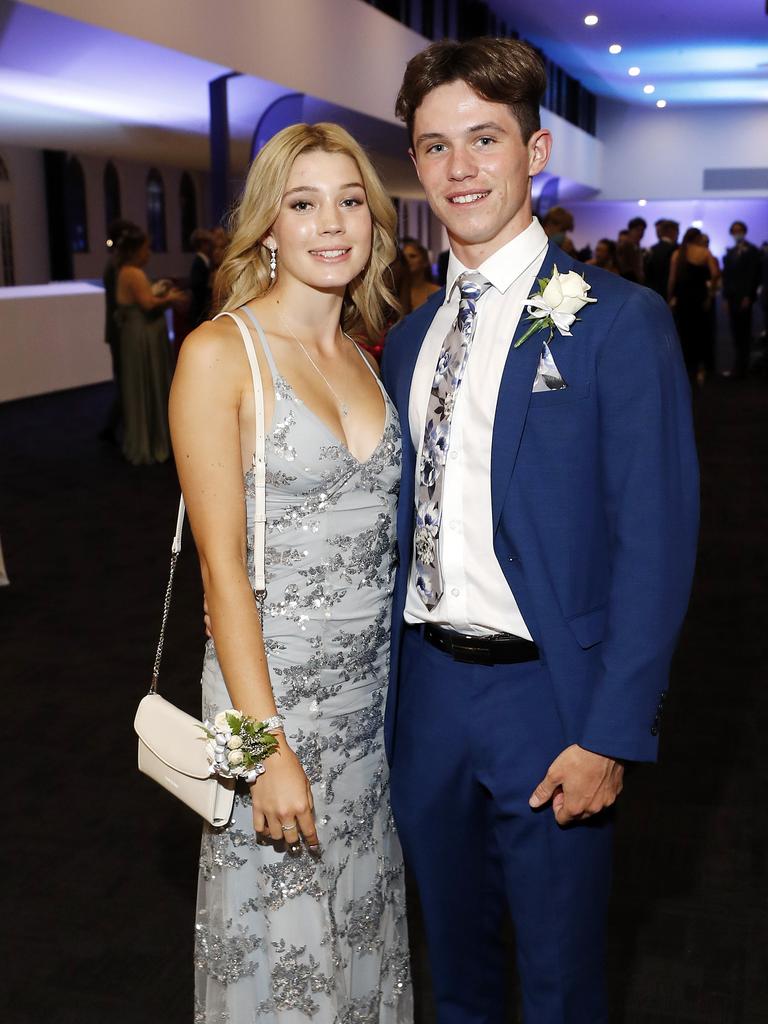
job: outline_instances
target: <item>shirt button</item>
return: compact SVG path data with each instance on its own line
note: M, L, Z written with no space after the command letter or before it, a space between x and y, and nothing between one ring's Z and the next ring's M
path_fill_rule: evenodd
M449 524L450 530L454 530L458 529L458 525L459 525L457 520L451 520Z
M452 596L457 597L459 596L460 592L459 588L455 587L451 589L451 592Z
M459 457L459 453L455 450L450 453L450 458L455 461Z

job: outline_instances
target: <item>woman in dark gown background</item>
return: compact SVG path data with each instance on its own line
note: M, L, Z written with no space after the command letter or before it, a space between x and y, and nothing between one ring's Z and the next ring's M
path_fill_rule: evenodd
M123 233L118 244L115 322L118 330L121 367L121 394L124 425L123 454L132 465L143 465L167 461L171 454L171 447L167 408L172 374L171 351L164 313L167 307L184 298L183 293L172 288L154 290L143 268L151 257L148 236L140 228L132 228Z
M682 346L684 359L689 375L703 381L704 377L714 369L714 337L711 313L713 294L719 275L717 263L704 242L704 236L697 228L691 227L686 231L680 248L673 254L670 269L669 296Z

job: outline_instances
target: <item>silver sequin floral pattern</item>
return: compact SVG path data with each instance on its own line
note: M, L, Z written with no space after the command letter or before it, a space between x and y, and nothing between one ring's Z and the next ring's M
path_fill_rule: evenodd
M195 950L195 1024L408 1024L412 1017L402 858L388 803L388 774L383 748L383 716L388 665L388 628L395 559L394 529L400 464L400 435L396 412L387 398L384 434L368 460L360 463L296 397L267 352L275 383L275 413L267 439L267 597L264 609L265 644L277 706L286 717L286 733L311 782L323 855L292 854L281 844L265 843L254 835L249 793L238 794L232 821L225 829L205 829L201 848ZM230 704L213 643L207 644L202 677L204 714L209 717ZM253 481L249 473L245 481L248 524L253 514Z

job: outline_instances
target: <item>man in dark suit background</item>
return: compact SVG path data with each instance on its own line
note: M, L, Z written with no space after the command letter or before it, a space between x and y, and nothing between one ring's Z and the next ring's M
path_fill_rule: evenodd
M618 269L621 276L630 281L640 284L644 283L644 262L641 244L647 225L646 221L638 216L631 219L628 223L624 239L619 233L616 258Z
M189 272L189 287L191 294L189 313L189 329L193 330L209 318L212 299L212 295L210 279L211 275L211 257L213 249L213 237L210 231L202 229L196 229L192 234L190 241L195 254Z
M669 308L653 291L573 259L553 244L532 214L531 181L547 164L552 139L538 117L547 74L535 50L514 39L435 43L409 61L396 109L410 131L411 155L431 208L447 229L451 248L446 286L393 329L384 348L383 377L404 428L398 527L399 566L394 593L391 672L385 724L393 812L407 861L416 879L425 922L438 1024L496 1024L504 1018L505 964L500 919L506 903L514 921L525 1024L607 1024L604 984L605 923L611 860L611 806L621 790L624 761L654 761L671 657L689 596L696 543L698 480L686 374Z
M730 233L734 243L726 252L723 263L723 294L727 306L734 349L733 375L737 377L745 377L749 371L750 355L752 340L752 312L761 278L761 257L759 249L747 240L747 224L736 220L731 226Z
M668 296L668 287L672 255L678 246L679 224L671 219L660 219L655 224L658 241L648 251L645 264L645 283L666 300Z

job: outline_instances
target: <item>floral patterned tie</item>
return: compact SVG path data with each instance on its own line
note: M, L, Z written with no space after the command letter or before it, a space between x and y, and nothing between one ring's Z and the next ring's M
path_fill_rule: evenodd
M440 562L440 527L445 465L449 447L451 422L456 398L464 375L475 331L477 301L491 285L481 274L465 272L456 280L461 294L458 316L445 339L435 371L427 410L416 497L416 584L419 595L428 609L435 608L444 590Z

